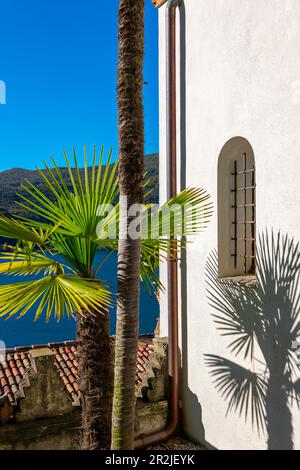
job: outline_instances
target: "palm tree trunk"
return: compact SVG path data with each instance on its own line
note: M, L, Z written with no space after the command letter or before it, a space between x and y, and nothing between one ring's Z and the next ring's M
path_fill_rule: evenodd
M89 311L86 317L79 315L77 317L78 363L79 387L81 394L81 433L80 446L82 450L106 450L110 448L111 434L111 421L113 378L113 362L112 345L109 333L109 315L96 313L93 317Z
M118 90L119 147L120 151L119 163L120 199L120 233L118 263L118 288L117 321L115 356L115 377L113 407L112 434L112 449L119 450L129 450L133 449L135 411L135 375L138 334L138 324L140 277L140 241L139 236L133 237L128 234L128 229L132 222L139 220L133 215L129 215L128 210L133 204L137 204L137 209L143 202L144 144L143 91L144 22L144 0L120 0L119 7L119 38Z

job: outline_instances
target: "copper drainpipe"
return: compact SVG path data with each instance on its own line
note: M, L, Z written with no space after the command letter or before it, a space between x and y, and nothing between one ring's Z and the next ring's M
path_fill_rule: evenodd
M168 262L168 336L169 340L168 353L168 364L170 383L169 418L166 427L162 431L136 439L134 443L134 449L140 449L145 448L160 442L168 440L179 428L180 422L179 397L179 353L178 330L178 266L177 259L169 257ZM177 194L177 160L176 137L176 124L177 120L176 105L176 8L179 6L180 0L152 0L158 8L169 1L166 9L168 28L168 35L167 76L168 86L167 101L168 111L167 133L168 153L168 176L169 182L168 193L169 199Z

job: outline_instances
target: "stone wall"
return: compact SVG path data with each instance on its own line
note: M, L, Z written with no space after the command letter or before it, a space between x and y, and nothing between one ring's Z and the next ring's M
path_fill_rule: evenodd
M54 369L54 356L51 350L44 348L31 352L31 366L33 373L24 391L25 397L18 400L18 408L12 407L13 417L8 424L0 424L0 450L73 450L79 448L80 410L80 405L72 402L69 395ZM135 434L137 437L161 430L165 427L168 416L167 344L165 340L154 339L154 351L149 361L147 376L142 386L136 392L137 396ZM5 402L1 409L6 410Z

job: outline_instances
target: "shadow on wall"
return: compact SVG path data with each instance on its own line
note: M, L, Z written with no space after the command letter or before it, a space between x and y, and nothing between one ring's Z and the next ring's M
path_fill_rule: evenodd
M287 236L266 232L259 237L256 269L257 287L239 286L229 282L220 281L218 275L218 261L216 251L209 256L206 267L207 286L209 303L215 310L213 317L220 334L228 339L228 348L231 354L252 363L249 370L238 363L217 355L205 354L205 360L216 388L228 404L227 413L234 412L240 416L250 420L260 435L266 436L269 450L280 449L284 450L293 449L293 425L291 409L292 402L300 406L300 381L299 377L300 363L297 353L297 346L300 335L300 295L299 276L300 258L299 245Z
M196 394L191 391L189 387L189 374L188 363L189 365L188 340L187 309L187 262L185 250L182 250L180 262L181 270L181 343L182 347L181 354L181 367L180 372L181 394L183 398L182 423L185 432L191 439L197 437L197 441L208 446L205 440L205 431L202 419L202 409ZM185 2L182 1L179 8L180 34L180 126L181 130L180 137L180 191L184 190L187 186L186 181L186 19ZM191 427L194 429L191 434ZM182 242L185 243L184 237Z

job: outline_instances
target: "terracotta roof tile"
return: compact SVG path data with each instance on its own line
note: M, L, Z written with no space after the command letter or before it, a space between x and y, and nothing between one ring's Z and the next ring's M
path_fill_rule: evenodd
M50 348L55 355L54 366L69 393L70 397L73 402L79 402L80 394L78 383L78 374L77 343L74 341L67 341L63 343L50 343L46 345L35 345L27 347L23 346L17 347L6 351L6 360L0 363L0 398L6 395L12 405L16 405L18 397L20 396L20 383L26 376L26 374L31 372L29 354L31 349L46 348ZM154 349L151 340L150 335L139 341L137 355L136 383L142 382L142 374L145 370L145 365Z

